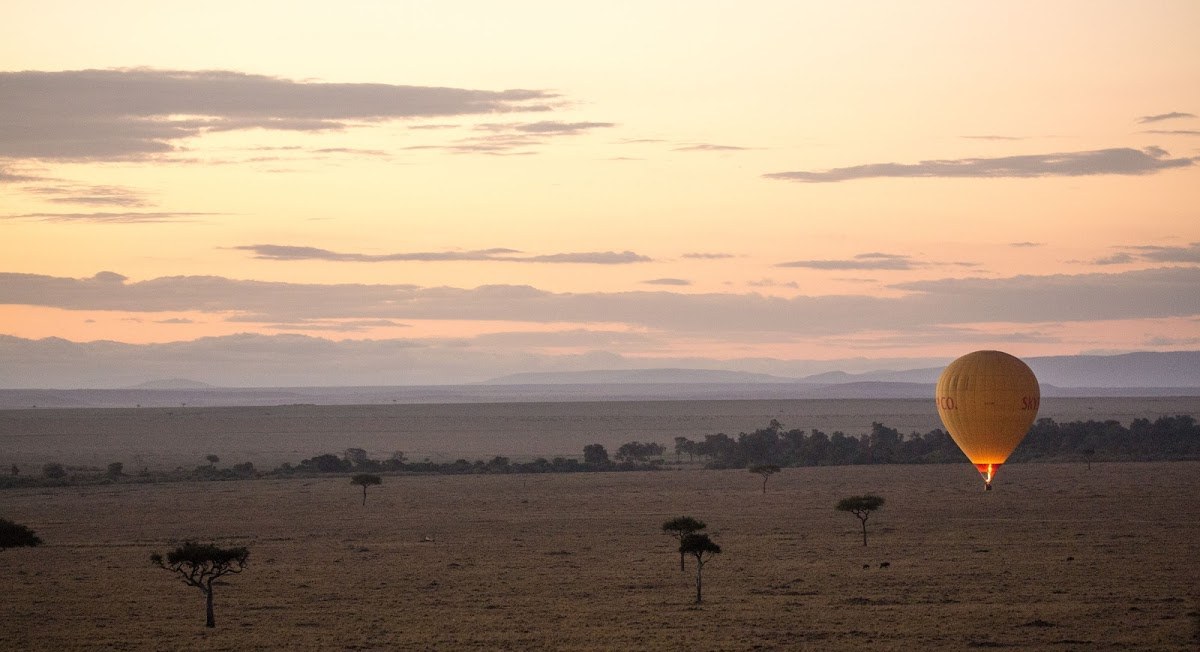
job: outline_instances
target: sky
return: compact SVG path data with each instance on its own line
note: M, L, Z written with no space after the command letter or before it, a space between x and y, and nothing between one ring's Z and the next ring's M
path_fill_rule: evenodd
M1200 349L1200 3L1192 2L571 2L79 2L18 0L0 5L0 387L117 387L177 376L227 386L461 383L519 372L668 367L729 369L785 375L925 367L986 347L1031 356Z

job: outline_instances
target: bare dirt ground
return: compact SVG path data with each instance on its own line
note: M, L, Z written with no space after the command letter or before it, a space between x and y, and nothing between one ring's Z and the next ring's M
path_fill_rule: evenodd
M1081 465L1019 464L1002 468L995 492L983 493L976 472L967 465L790 468L771 478L763 496L760 477L740 470L493 476L387 476L360 506L361 493L346 477L7 490L0 494L0 515L32 527L47 541L43 547L0 552L0 649L225 650L276 649L457 650L814 649L885 650L1003 648L1060 650L1197 649L1200 623L1200 462ZM203 595L150 564L147 556L189 536L251 548L250 567L216 588L217 629L204 629ZM694 565L681 575L673 541L659 532L662 521L681 514L701 518L724 551L704 569L704 604L694 605ZM876 492L888 501L868 522L870 545L863 547L857 519L832 508L840 497Z

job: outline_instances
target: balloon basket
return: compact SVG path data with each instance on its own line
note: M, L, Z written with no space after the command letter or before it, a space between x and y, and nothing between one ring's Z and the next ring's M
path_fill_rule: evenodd
M985 486L985 491L992 491L992 481L1001 464L987 463L989 464L974 464L984 480Z

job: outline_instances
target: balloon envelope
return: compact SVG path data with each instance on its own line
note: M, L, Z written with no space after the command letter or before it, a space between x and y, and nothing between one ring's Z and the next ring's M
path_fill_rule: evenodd
M984 477L986 489L990 489L992 477L1024 437L1036 417L1040 401L1038 381L1030 368L1018 358L1000 351L977 351L955 359L942 373L937 384L936 396L939 415L951 436Z

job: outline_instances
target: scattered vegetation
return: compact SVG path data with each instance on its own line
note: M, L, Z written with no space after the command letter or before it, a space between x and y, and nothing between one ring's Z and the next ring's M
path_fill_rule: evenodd
M863 540L863 545L867 547L867 521L871 513L884 505L885 499L877 495L867 494L866 495L846 497L839 501L836 506L836 510L853 513L861 521Z
M64 478L67 474L65 468L62 464L55 462L51 462L43 465L42 470L43 476L48 479L59 479Z
M32 547L37 546L43 543L42 539L36 535L34 531L24 525L13 522L6 519L0 518L0 551L8 548L21 547Z
M704 522L688 516L682 516L668 520L662 524L662 531L667 534L675 538L680 545L682 545L683 539L687 536L698 532L706 528L706 524ZM682 573L685 569L685 551L680 547L680 570Z
M781 468L777 465L769 464L752 465L748 470L752 473L761 475L763 479L762 488L762 493L765 494L768 479L772 475L780 472Z
M193 541L188 541L168 552L165 558L160 554L154 553L149 557L152 563L164 569L175 572L185 584L198 588L204 593L206 600L206 627L215 627L213 600L213 582L224 575L240 573L246 567L249 551L244 547L221 548L212 543L200 544Z
M684 536L681 541L679 549L682 554L690 554L695 558L697 570L696 583L696 604L702 603L702 574L703 566L715 555L721 553L721 547L712 541L707 534L695 533Z
M377 475L364 473L360 473L354 475L351 479L351 483L362 487L362 504L365 506L367 495L367 490L368 486L382 484L382 478Z

